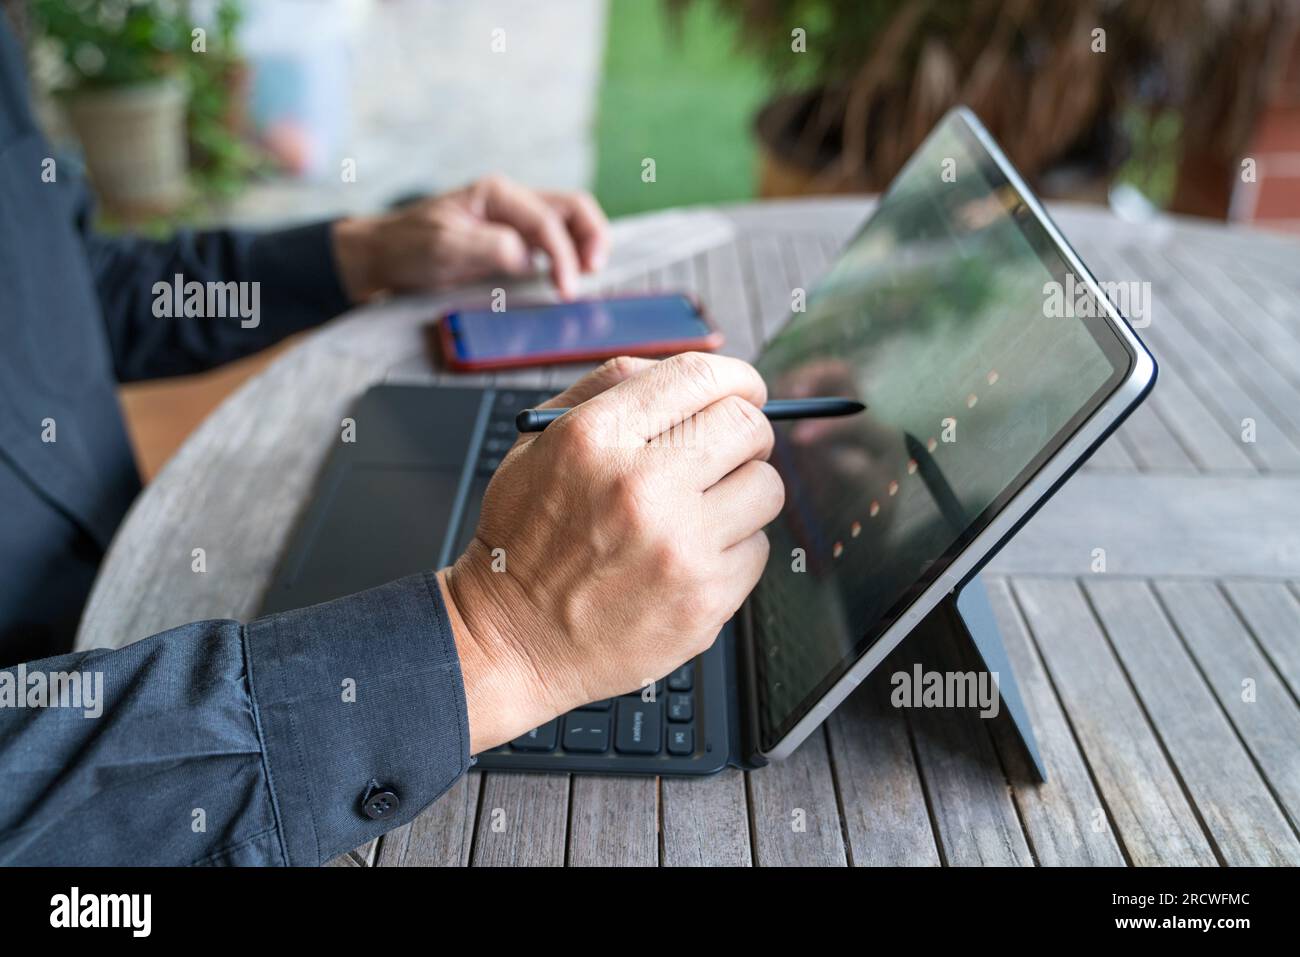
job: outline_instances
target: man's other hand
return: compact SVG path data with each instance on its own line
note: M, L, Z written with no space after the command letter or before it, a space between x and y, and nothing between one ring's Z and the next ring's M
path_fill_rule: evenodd
M709 646L758 581L770 549L762 528L780 513L784 485L767 459L773 446L773 430L761 411L767 388L758 373L742 360L689 352L660 362L625 358L610 361L548 404L574 408L541 433L522 437L500 465L487 491L475 539L453 566L438 573L463 667L473 752L499 745L581 704L635 690L662 677Z
M579 271L590 272L603 266L609 247L608 222L594 198L583 192L538 192L500 176L490 176L451 193L419 201L384 215L339 220L333 227L335 255L345 290L355 303L384 291L398 292L439 290L497 275L520 276L533 272L533 251L542 251L549 260L551 278L563 298L573 297Z

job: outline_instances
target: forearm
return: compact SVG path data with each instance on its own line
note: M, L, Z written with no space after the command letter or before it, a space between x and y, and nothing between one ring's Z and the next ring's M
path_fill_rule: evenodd
M330 222L259 234L235 230L179 231L166 240L103 236L87 230L83 235L118 378L123 381L199 371L251 353L342 312L351 302L339 279Z

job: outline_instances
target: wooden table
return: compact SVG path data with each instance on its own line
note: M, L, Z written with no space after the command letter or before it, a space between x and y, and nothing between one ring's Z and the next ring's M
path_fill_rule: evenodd
M1152 282L1154 321L1142 333L1162 366L1154 395L998 558L989 575L991 595L1051 778L1035 786L1005 725L962 712L890 708L883 676L861 689L787 762L747 774L733 770L702 780L471 773L414 822L334 862L345 865L489 864L1295 864L1300 861L1300 244L1280 237L1185 222L1123 223L1100 209L1056 208L1060 227L1102 278ZM244 387L205 422L139 499L113 544L83 622L79 646L115 646L199 617L251 618L347 408L362 391L379 381L450 382L427 360L423 328L445 298L375 305L327 326ZM791 288L813 282L870 206L862 199L765 204L629 219L616 224L618 251L597 289L696 289L725 327L730 353L750 357L789 311ZM496 376L497 381L559 385L580 368ZM207 573L191 573L191 549L207 549ZM1106 549L1106 572L1093 572L1095 548Z

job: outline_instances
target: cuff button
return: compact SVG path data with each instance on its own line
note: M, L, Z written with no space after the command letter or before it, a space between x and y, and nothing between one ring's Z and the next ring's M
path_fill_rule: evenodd
M383 788L368 790L362 801L362 810L366 817L373 820L379 820L393 817L400 805L400 800L395 792Z

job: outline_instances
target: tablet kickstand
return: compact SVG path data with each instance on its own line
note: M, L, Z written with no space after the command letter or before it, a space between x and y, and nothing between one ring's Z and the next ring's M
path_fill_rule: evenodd
M995 675L1001 704L1025 750L1039 781L1046 781L1047 774L1031 724L983 581L978 576L949 596L928 615L905 642L915 639L916 635L942 629L958 643L971 645L985 670Z

